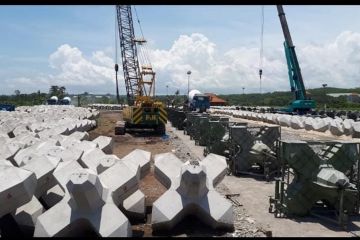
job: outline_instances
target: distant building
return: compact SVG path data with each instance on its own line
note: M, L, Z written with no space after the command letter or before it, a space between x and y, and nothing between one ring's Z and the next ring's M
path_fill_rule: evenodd
M203 93L206 95L210 97L210 105L213 106L224 106L228 105L227 101L224 100L218 97L216 94L212 93Z
M347 101L349 102L356 103L360 103L360 94L356 93L330 93L326 95L334 97L346 96L347 97Z

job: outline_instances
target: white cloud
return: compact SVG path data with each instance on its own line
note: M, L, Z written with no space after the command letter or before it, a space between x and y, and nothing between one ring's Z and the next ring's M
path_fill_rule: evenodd
M259 84L258 68L259 62L259 48L240 47L231 49L225 52L219 52L215 43L214 43L201 33L194 33L190 35L181 35L169 49L150 49L150 59L157 75L156 89L158 94L166 94L166 85L169 85L169 93L173 93L176 89L180 89L181 94L187 91L187 71L191 69L190 86L204 92L229 93L242 93L242 87L246 88L245 92L259 92ZM306 88L321 87L322 83L326 83L332 87L359 87L360 65L360 33L345 31L338 35L336 39L327 44L321 45L310 44L303 46L296 46L296 49ZM108 92L115 92L114 83L114 62L111 56L110 49L93 52L90 57L84 56L80 49L64 43L49 58L49 64L55 73L49 74L43 74L33 78L31 77L12 79L11 84L19 83L30 86L43 85L47 88L51 85L64 85L71 93L72 86L89 89L90 87L95 92L101 88ZM278 49L265 49L263 65L263 91L289 91L289 85L284 51L280 42ZM121 68L119 74L119 80L120 86L125 86ZM124 89L120 87L120 93L124 95Z
M54 84L69 86L72 85L90 85L94 86L108 83L114 81L114 69L113 71L114 62L110 57L106 56L104 52L100 51L94 52L91 58L86 58L78 48L69 46L67 43L59 47L56 52L50 55L49 60L50 67L60 72L54 75L52 73L49 77L50 81Z

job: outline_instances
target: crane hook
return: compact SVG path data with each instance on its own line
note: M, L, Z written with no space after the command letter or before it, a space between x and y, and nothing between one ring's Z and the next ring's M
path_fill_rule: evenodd
M262 69L259 69L259 76L261 80L262 77Z

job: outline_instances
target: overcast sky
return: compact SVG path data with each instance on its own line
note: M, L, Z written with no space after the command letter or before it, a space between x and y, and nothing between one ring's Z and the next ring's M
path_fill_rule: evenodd
M39 90L47 92L51 85L64 85L70 93L81 93L85 91L93 93L108 93L115 94L115 74L114 70L115 40L115 6L0 6L0 85L0 94L13 94L16 88L25 94ZM169 85L169 93L174 93L178 88L181 94L187 91L187 71L191 69L190 88L219 94L242 93L242 87L249 93L259 92L259 78L258 73L260 56L261 6L184 6L140 5L136 7L145 37L148 41L150 59L156 72L156 94L166 94L166 85ZM323 82L332 87L360 87L360 6L285 6L284 9L303 75L306 88L321 87ZM264 29L263 92L290 90L283 46L283 35L275 6L268 5L264 7L265 20ZM120 94L125 94L123 75L120 70ZM139 26L134 18L135 30L139 33Z

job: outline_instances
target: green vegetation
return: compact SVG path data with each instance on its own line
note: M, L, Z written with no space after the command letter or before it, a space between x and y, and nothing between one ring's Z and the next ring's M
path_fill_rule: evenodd
M86 106L88 104L96 103L113 104L117 103L115 95L108 94L102 95L89 94L87 91L81 94L67 94L65 87L51 86L49 93L42 93L39 91L29 94L21 94L19 90L16 90L13 95L0 95L0 103L14 104L16 106L28 105L29 106L33 105L46 104L46 100L52 96L58 96L60 100L64 96L70 96L74 105ZM260 94L256 93L252 94L239 94L219 95L219 97L228 101L229 105L252 106L260 106L283 107L287 106L292 99L292 92L274 92ZM325 104L326 104L327 109L337 109L360 110L360 103L354 103L348 102L346 96L335 97L327 96L326 93L360 93L360 88L347 89L335 88L319 88L315 89L309 89L308 91L313 99L317 102L317 109L323 109ZM160 95L156 96L156 99L171 105L172 101L176 105L182 105L186 98L187 97L176 92L174 95ZM120 102L122 104L127 103L125 95L120 95Z
M219 97L225 99L229 105L254 106L261 106L282 107L287 106L293 99L293 94L290 92L272 92L274 93L252 94L241 94L219 95ZM323 109L325 104L327 108L336 109L354 109L360 110L360 103L354 103L348 102L346 96L334 97L326 95L328 93L360 93L360 88L349 89L331 88L319 88L315 89L309 89L308 91L312 99L316 101L318 109Z

